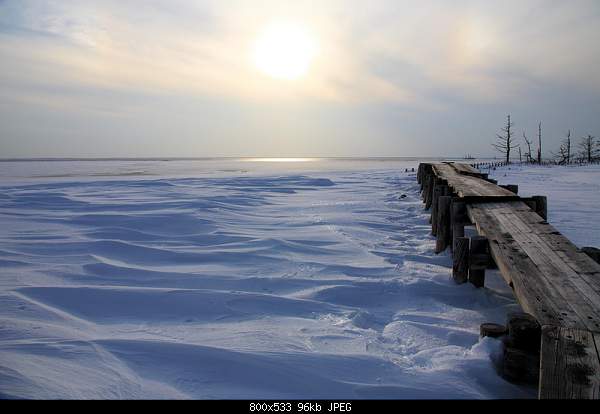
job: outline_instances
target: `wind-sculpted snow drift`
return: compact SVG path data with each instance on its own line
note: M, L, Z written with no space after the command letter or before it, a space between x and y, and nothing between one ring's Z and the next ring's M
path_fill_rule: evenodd
M401 172L409 164L350 170L324 168L320 171L230 171L217 174L139 174L98 176L93 171L78 178L70 174L23 180L4 180L0 194L0 263L2 270L0 297L0 396L7 398L472 398L533 397L536 391L509 384L496 375L491 359L500 345L494 340L478 340L479 323L504 320L506 312L519 308L507 287L492 272L487 289L455 285L450 279L451 260L447 253L435 256L426 213L422 209L414 174ZM128 162L112 162L126 170Z

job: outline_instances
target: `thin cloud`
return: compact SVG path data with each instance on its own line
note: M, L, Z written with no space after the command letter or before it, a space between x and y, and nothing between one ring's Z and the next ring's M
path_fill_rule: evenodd
M284 2L279 0L199 1L168 0L134 1L44 0L0 1L0 85L4 102L14 102L16 106L4 105L0 116L5 130L19 131L14 111L41 113L43 106L70 119L85 110L91 120L111 114L139 120L137 136L144 136L145 117L175 110L172 106L159 107L175 96L188 103L199 99L207 107L211 101L228 102L227 107L240 108L258 118L256 108L273 106L293 112L310 105L331 115L312 128L310 134L326 133L331 136L337 119L360 117L351 123L353 136L364 130L381 137L379 151L386 153L397 144L389 137L404 133L409 138L446 119L463 119L487 109L496 117L516 106L528 113L537 112L536 118L558 111L567 92L592 105L600 99L600 45L600 2L579 0L568 2L531 1L525 2L433 1L422 4L416 1L384 0L366 4L361 1L328 1ZM259 72L252 63L253 43L265 25L278 20L299 22L312 30L320 45L307 77L293 82L281 82ZM259 121L240 118L240 112L232 111L232 122L247 122L253 127L247 131L257 142L265 132ZM201 127L231 139L230 131L219 130L225 125L206 123ZM303 139L291 122L283 133ZM455 129L451 132L467 136L474 131ZM43 115L45 122L58 122L58 118ZM597 124L594 118L583 121L592 128ZM535 97L544 95L545 102L536 101ZM423 142L414 144L415 152ZM84 133L96 137L92 130Z

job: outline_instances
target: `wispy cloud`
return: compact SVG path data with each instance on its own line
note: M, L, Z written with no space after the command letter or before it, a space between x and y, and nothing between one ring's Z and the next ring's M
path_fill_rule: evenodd
M170 0L132 1L9 0L0 2L0 86L4 100L17 102L20 108L46 106L53 110L139 115L145 103L134 96L173 96L236 101L240 104L324 105L334 111L368 105L374 108L383 105L423 118L454 109L456 105L501 105L526 100L530 91L549 85L600 97L600 47L595 39L600 38L600 4L596 1L532 1L524 2L434 1L382 0L366 4L361 1L329 1L283 2L279 0L197 1ZM319 41L319 52L307 77L295 82L279 82L260 73L252 64L252 46L261 29L274 20L291 20L305 24ZM391 124L380 126L386 136L396 126Z

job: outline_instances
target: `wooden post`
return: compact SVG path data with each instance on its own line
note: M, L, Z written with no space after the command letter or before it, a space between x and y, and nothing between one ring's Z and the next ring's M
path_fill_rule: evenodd
M427 189L428 187L429 181L429 177L431 173L431 172L427 165L423 170L422 173L421 192L424 203L426 200Z
M531 198L535 201L536 205L536 212L545 220L547 220L547 197L545 196L534 196Z
M516 348L506 347L504 350L502 365L502 376L507 380L515 383L538 384L539 380L539 355L526 352Z
M469 280L475 287L483 287L485 278L485 270L487 266L489 258L488 255L488 251L487 238L480 236L475 236L470 238L469 259Z
M438 201L439 197L443 195L443 185L437 184L437 182L434 186L431 208L430 222L432 225L432 235L437 235L437 228L438 226L437 219ZM436 178L436 182L438 181Z
M433 173L432 173L428 176L427 180L425 192L425 209L429 209L431 206L432 197L433 193L434 182L435 178Z
M448 245L451 230L450 227L450 208L452 197L445 195L439 197L438 201L437 216L437 230L436 253L440 253L444 251Z
M465 224L468 220L466 206L465 202L461 201L458 199L453 199L451 203L451 228L452 236L451 234L452 241L451 246L454 251L455 238L464 237L464 230Z
M508 329L510 346L528 352L539 353L541 344L541 327L537 320L530 314L522 312L509 313L507 324Z
M423 196L426 181L427 179L427 166L423 164L420 164L424 166L421 169L421 176L420 187L421 193Z
M518 185L514 185L508 184L510 185L501 185L500 187L504 188L509 191L510 191L515 194L518 194Z
M600 249L593 247L583 247L582 246L581 251L586 254L595 261L600 264Z
M521 198L521 201L525 203L529 208L535 212L537 211L536 201L531 198Z
M541 327L537 320L530 314L522 312L509 313L507 320L508 337L505 343L506 347L504 352L503 369L503 376L512 382L529 383L533 384L538 382L539 378L540 363L540 359L539 355L541 347Z
M494 323L484 323L480 325L480 338L487 337L498 338L507 334L508 331L506 326Z
M465 237L458 237L454 239L453 258L453 278L455 282L461 284L466 283L468 279L469 259L469 238Z
M423 190L426 178L430 169L430 165L422 163L420 163L418 169L417 176L418 182L420 185L421 192Z

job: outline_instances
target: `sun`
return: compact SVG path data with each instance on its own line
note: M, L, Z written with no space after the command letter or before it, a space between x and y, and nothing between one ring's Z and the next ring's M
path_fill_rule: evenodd
M255 44L254 53L254 64L263 73L277 79L292 80L299 79L307 73L317 52L317 45L315 39L306 27L295 23L283 22L269 25L259 36Z

